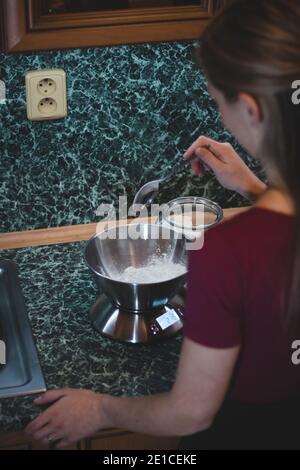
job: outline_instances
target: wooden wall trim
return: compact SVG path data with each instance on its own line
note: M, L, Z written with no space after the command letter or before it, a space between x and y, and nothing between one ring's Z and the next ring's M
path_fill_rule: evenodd
M38 229L29 231L25 231L4 233L0 233L0 250L11 249L35 246L41 246L57 244L61 244L88 240L98 233L105 229L105 222L72 226L59 227L44 229ZM249 207L244 207L242 208L236 208L224 209L224 221L249 209ZM138 219L139 222L151 223L155 223L155 218ZM118 223L123 224L128 223L128 220L123 220ZM129 221L134 223L134 220Z

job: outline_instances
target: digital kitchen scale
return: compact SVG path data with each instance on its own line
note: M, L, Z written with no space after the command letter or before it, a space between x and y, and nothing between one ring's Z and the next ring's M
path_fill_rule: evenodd
M184 237L179 237L174 230L162 227L158 224L127 224L113 227L98 234L88 241L85 250L85 257L87 264L94 274L101 294L92 308L90 314L93 325L101 334L118 341L137 344L153 343L172 336L182 329L183 309L174 300L185 284L187 271L186 260L186 243ZM158 265L154 276L146 279L141 276L145 268ZM123 280L120 276L129 269L134 271L136 278ZM174 266L181 269L176 273L171 272ZM163 266L168 266L167 277ZM141 277L136 276L139 271Z
M168 304L160 308L142 312L127 311L112 304L105 294L101 294L92 307L90 313L90 318L95 329L105 336L118 341L136 344L154 343L176 335L183 328L183 308L184 302L182 296L178 295Z

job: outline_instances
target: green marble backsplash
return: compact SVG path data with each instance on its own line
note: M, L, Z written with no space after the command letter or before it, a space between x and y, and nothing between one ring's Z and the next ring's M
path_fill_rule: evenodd
M127 195L131 203L136 190L146 181L165 174L197 136L204 134L216 139L234 141L223 127L214 104L207 92L204 76L193 64L192 55L193 43L165 43L161 44L54 51L30 54L6 55L0 54L0 79L5 82L7 93L6 103L0 104L1 131L0 143L0 231L4 232L93 222L99 220L94 212L101 203L117 202L119 196ZM67 72L69 113L66 119L46 122L31 122L27 120L24 76L27 71L44 68L62 68ZM189 169L183 165L182 170L161 194L160 201L164 202L180 195L203 195L220 203L224 207L246 203L240 197L221 188L211 175L201 179L193 177Z

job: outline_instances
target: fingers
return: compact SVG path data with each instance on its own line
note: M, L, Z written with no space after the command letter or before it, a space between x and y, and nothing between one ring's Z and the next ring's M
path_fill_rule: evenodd
M47 425L39 431L35 433L32 437L35 440L41 442L46 445L56 442L62 438L62 436L60 436L59 431L57 428L53 428L53 426L49 425Z
M48 410L45 411L45 412L40 415L28 425L25 429L25 434L28 436L32 436L42 428L47 425L50 421L50 415Z
M28 425L25 429L25 435L32 435L34 434L50 422L53 415L53 406L52 406L42 413ZM39 405L43 405L48 403L52 403L57 401L66 395L69 389L61 389L59 390L53 390L47 392L33 402Z
M198 159L201 161L204 171L211 170L215 173L221 168L223 164L209 149L205 148L200 148L196 149L195 153Z
M197 149L197 148L202 147L212 146L213 148L217 150L222 144L216 141L205 136L200 136L189 148L185 153L183 158L188 161L193 155Z
M38 405L42 405L56 401L66 395L67 392L66 389L60 389L56 390L53 390L45 392L43 395L34 400L34 403Z
M61 440L57 443L55 445L55 449L62 449L66 447L71 445L71 442L67 439L63 439Z
M211 171L216 172L220 169L220 165L221 165L220 161L211 150L203 147L204 148L196 148L193 159L191 161L191 166L193 171L196 176L204 176L206 172L210 172Z
M41 429L35 432L32 436L33 439L37 441L42 441L47 444L47 442L46 441L49 436L53 436L53 431L50 424L48 424Z
M62 434L61 428L57 426L53 426L52 424L48 424L41 429L34 433L31 437L34 440L40 442L45 445L51 445L49 444L59 443L64 439L65 439Z
M202 163L200 159L196 158L191 162L192 172L197 176L204 176L205 172L205 170Z

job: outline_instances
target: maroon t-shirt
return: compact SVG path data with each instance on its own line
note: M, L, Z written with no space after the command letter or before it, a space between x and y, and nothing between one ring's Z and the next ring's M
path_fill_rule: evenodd
M240 345L241 350L228 394L228 399L252 403L267 403L286 399L300 395L300 367L292 364L292 340L300 338L299 334L292 339L284 332L283 319L285 313L282 300L286 289L286 280L289 276L295 233L295 221L294 217L255 207L212 229L205 234L204 247L200 250L190 252L188 284L188 296L184 330L185 336L202 345L214 348L228 348Z

